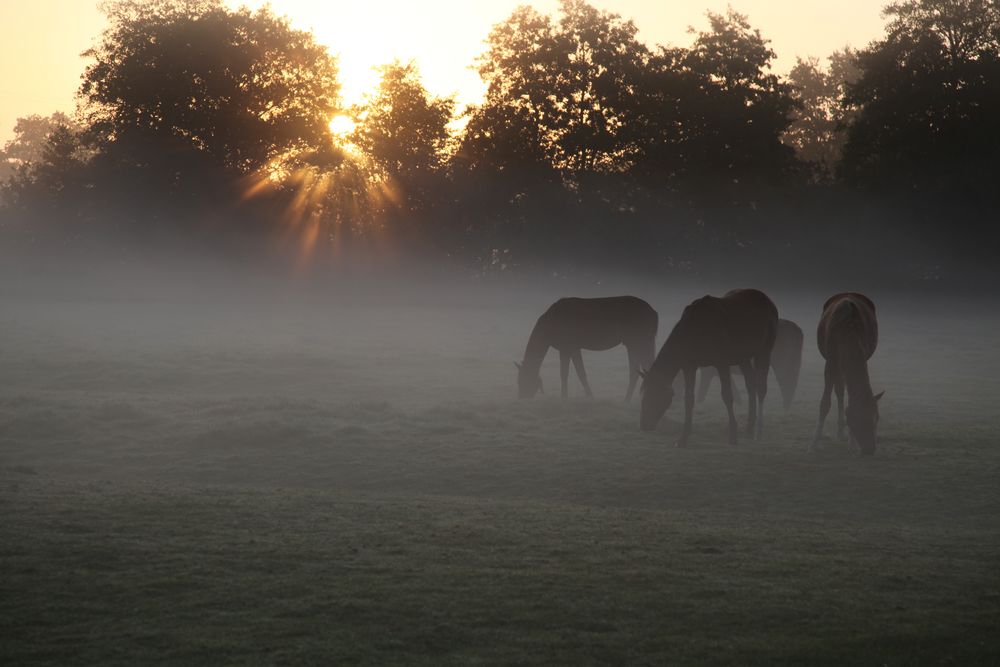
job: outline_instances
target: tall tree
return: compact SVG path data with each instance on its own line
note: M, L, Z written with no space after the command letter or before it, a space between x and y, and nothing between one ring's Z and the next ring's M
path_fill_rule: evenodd
M639 95L642 110L634 127L640 136L641 155L636 165L636 172L685 190L709 189L717 201L723 191L744 190L782 179L794 164L792 151L779 141L791 121L791 112L796 106L789 86L770 70L775 54L758 30L752 28L746 17L731 10L725 15L708 12L709 30L697 32L691 48L661 48L650 61Z
M372 161L406 202L408 208L416 207L427 200L432 179L440 175L446 160L449 137L448 125L453 116L454 102L449 98L435 98L430 95L420 81L416 65L396 62L381 67L381 81L376 92L366 103L355 110L358 125L350 138Z
M855 63L856 55L848 48L831 54L828 68L822 68L816 58L799 59L788 75L788 80L793 89L792 95L799 105L793 112L793 120L782 138L785 144L793 148L800 159L813 166L815 178L825 180L833 177L840 158L846 136L845 129L854 114L841 104L848 85L856 82L859 72Z
M165 145L197 151L215 164L238 173L250 173L289 153L312 150L329 143L328 123L338 108L337 60L308 33L294 28L266 7L253 13L245 7L229 11L221 0L117 0L104 4L110 24L97 45L86 54L94 60L86 69L80 91L87 123L105 146L131 141L131 147ZM154 158L148 155L138 158L140 163Z
M560 17L557 23L527 7L518 8L508 20L494 27L487 40L488 49L479 62L479 73L488 85L484 106L491 117L528 118L539 128L545 152L554 166L568 173L605 172L619 170L627 163L630 150L625 131L634 93L634 79L639 75L648 51L636 38L637 27L616 14L601 12L582 0L560 0Z
M79 131L79 125L63 112L56 112L48 116L32 115L17 119L14 129L14 137L6 142L0 152L0 181L7 180L18 166L26 166L41 160L48 141L55 131L64 126L73 131Z
M683 66L700 80L711 101L703 111L708 126L698 139L702 147L693 156L703 156L709 169L730 174L735 181L766 181L782 175L790 164L791 152L781 144L780 138L791 122L791 112L795 106L790 87L772 71L771 64L776 55L758 29L752 28L746 16L729 9L726 15L708 12L710 30L698 32L694 43L682 61Z
M995 120L1000 116L1000 17L997 0L915 0L888 4L884 14L890 19L885 37L857 54L862 76L849 88L844 103L857 114L849 128L842 167L845 176L851 183L878 192L899 195L923 205L932 200L987 209L997 204L994 180L990 175L1000 157L1000 127Z
M79 208L86 183L86 171L90 154L83 133L70 122L63 123L64 115L53 115L57 122L31 117L24 123L19 122L18 127L21 131L16 139L7 144L16 160L10 178L0 184L0 201L11 209L37 214L41 217ZM80 211L74 211L76 217Z

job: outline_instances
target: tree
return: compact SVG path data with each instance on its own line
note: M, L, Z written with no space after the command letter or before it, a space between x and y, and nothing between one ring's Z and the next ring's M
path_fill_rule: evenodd
M788 80L793 88L792 96L799 104L793 112L793 120L782 138L783 142L794 149L799 158L813 166L815 177L824 180L833 178L846 138L845 129L854 114L841 104L848 85L856 82L859 75L855 62L856 56L849 48L832 53L829 59L829 68L823 69L816 58L799 59L788 75Z
M636 38L636 26L618 15L599 11L581 0L560 0L560 19L557 23L527 7L518 8L507 21L494 27L487 40L488 50L479 62L479 72L488 86L483 107L483 118L528 119L539 128L543 148L551 164L569 174L620 171L627 162L631 148L625 131L634 93L633 81L639 75L648 51Z
M785 174L792 164L792 154L779 140L791 122L791 113L796 105L789 86L771 71L771 63L776 55L758 29L753 29L745 16L730 9L725 15L708 12L710 30L697 33L694 43L680 63L694 76L708 96L703 107L696 109L705 130L693 136L696 144L689 153L695 161L702 162L698 168L725 174L735 182L772 182Z
M56 112L49 116L32 115L17 119L14 129L14 138L6 142L0 153L0 181L8 180L18 166L26 166L41 160L48 141L55 131L62 127L68 128L72 131L79 131L79 126L63 112Z
M995 0L903 0L889 3L883 10L883 15L891 20L887 28L887 40L901 43L906 42L917 44L925 41L933 43L953 67L997 51L1000 34L1000 4Z
M447 156L449 138L448 123L452 120L454 101L450 98L432 98L420 82L418 70L412 63L404 64L397 62L381 67L382 76L378 90L365 104L354 110L358 125L349 139L367 155L393 187L401 190L399 194L407 203L407 208L415 208L426 202L433 179L441 175Z
M844 150L842 173L848 181L863 189L905 198L925 208L932 201L988 210L996 205L996 188L991 175L1000 155L1000 127L995 120L1000 116L1000 17L997 0L914 0L891 3L884 12L890 20L885 37L857 54L861 75L855 84L849 85L844 104L855 113Z
M194 151L219 167L241 174L253 172L290 153L312 150L329 142L328 123L338 108L337 60L307 32L292 29L286 19L274 15L268 7L252 13L249 9L228 10L221 0L117 0L104 5L111 24L88 55L93 61L84 72L80 94L88 126L106 148L125 142L133 148L166 146ZM155 155L130 156L138 165L156 159Z
M790 113L796 106L790 87L769 70L775 55L759 31L751 28L746 17L731 11L725 15L708 12L709 30L696 33L691 48L662 48L651 58L638 95L640 110L633 126L641 152L634 169L639 176L683 192L710 192L713 200L720 203L724 197L740 198L736 191L749 193L764 184L773 184L787 176L794 165L793 152L779 141L791 121Z

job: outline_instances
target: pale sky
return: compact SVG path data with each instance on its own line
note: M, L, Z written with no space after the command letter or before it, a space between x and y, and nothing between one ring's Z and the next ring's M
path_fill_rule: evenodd
M335 0L270 0L274 11L290 16L296 28L312 29L319 41L340 55L343 90L346 102L354 102L378 80L371 67L396 59L417 61L429 91L439 95L456 94L461 104L477 101L483 90L477 74L469 67L483 48L483 41L492 25L505 19L518 4L530 4L543 13L554 14L558 0L364 0L358 3ZM85 62L79 55L92 44L105 23L95 0L0 0L0 143L11 137L15 118L35 113L46 115L58 110L73 111L75 93ZM799 56L823 57L847 44L859 48L882 34L881 0L685 0L590 0L594 6L633 19L640 30L639 37L648 44L689 45L687 27L706 28L705 10L724 12L727 4L748 15L752 25L760 29L778 55L776 70L786 72ZM230 1L231 5L263 6L264 0Z

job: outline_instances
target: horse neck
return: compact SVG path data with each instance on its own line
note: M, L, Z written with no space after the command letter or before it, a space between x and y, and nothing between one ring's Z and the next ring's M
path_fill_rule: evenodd
M682 342L682 337L676 335L674 331L665 342L660 352L657 356L650 370L665 376L668 382L672 383L674 379L680 371L682 366L682 361L684 357L684 346Z
M538 372L550 345L546 327L543 319L539 319L531 333L526 347L522 364L525 369L530 372Z
M853 402L859 399L864 400L870 399L873 395L867 363L860 341L853 343L842 343L839 350L841 362L841 367L848 395L849 401Z

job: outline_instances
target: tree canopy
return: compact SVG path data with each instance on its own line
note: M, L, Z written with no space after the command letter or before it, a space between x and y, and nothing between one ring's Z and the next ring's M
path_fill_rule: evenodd
M10 216L41 221L34 229L72 219L74 234L127 227L136 238L156 238L165 229L188 236L226 228L229 236L291 239L287 245L313 247L329 239L394 239L494 266L510 266L512 257L590 252L673 267L690 266L726 249L807 244L813 218L836 218L821 234L834 234L846 219L861 227L883 206L912 224L948 214L960 216L971 244L997 236L989 219L1000 203L991 175L1000 153L1000 12L997 0L896 0L885 6L886 34L863 49L799 60L785 77L773 71L776 55L767 38L738 11L710 12L686 45L646 45L633 22L579 0L561 0L553 16L522 5L491 29L475 66L486 86L482 102L464 110L427 92L413 63L384 64L379 85L362 103L343 109L336 58L307 31L299 30L269 9L233 9L221 0L113 0L103 5L110 23L87 54L76 115L22 118L0 156L0 226ZM334 137L330 121L341 114L354 118L354 131Z
M286 18L277 16L267 7L252 13L249 9L228 10L221 0L158 0L154 2L118 0L104 5L111 24L88 55L93 61L84 72L80 93L86 122L99 143L107 147L122 142L142 145L152 142L198 151L214 163L239 173L252 173L285 154L313 150L329 142L328 123L340 106L337 61L309 32L293 29Z

